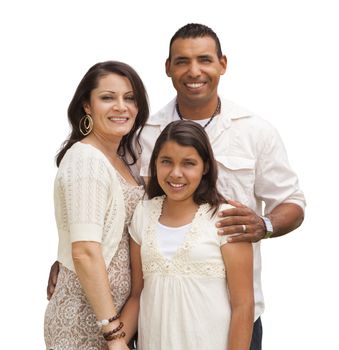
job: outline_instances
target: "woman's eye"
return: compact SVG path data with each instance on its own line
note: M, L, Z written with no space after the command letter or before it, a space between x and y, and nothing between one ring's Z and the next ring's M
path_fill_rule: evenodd
M101 99L105 101L113 99L112 98L112 96L102 96Z

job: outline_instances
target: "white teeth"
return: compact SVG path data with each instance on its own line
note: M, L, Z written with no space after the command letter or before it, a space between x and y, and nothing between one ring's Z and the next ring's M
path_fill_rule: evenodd
M109 120L114 121L124 121L128 119L129 118L123 117L110 117Z
M204 84L202 83L187 83L186 86L193 89L202 87Z
M177 188L185 187L184 186L184 184L180 184L170 183L169 182L170 186Z

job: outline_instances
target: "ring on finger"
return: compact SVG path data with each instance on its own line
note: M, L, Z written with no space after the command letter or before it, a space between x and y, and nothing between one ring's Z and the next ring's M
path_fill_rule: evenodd
M243 224L242 227L244 233L245 233L247 229L246 225Z

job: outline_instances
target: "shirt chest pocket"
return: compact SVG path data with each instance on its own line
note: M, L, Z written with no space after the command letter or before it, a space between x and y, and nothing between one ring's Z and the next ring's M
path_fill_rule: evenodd
M247 158L232 156L216 156L219 171L218 182L218 187L222 194L228 198L234 199L246 205L250 205L254 198L255 169L255 160Z

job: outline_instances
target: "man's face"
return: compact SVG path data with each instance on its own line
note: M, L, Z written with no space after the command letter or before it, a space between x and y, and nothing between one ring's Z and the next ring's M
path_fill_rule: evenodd
M204 37L177 39L172 43L171 52L171 59L166 61L166 74L171 77L174 88L177 90L178 99L190 103L207 103L217 97L217 89L220 77L226 71L227 61L225 55L218 59L215 41L209 36Z

